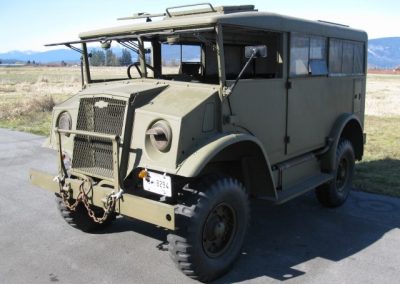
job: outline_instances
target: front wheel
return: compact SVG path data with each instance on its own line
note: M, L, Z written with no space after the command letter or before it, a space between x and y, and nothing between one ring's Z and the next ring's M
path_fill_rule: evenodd
M226 273L239 254L243 243L249 220L249 209L248 198L244 188L237 180L230 178L207 177L198 183L195 190L189 190L182 204L177 206L176 214L178 229L172 234L168 235L169 248L170 256L180 270L189 277L205 282L213 280Z
M350 141L344 139L339 142L336 154L336 167L334 173L335 178L332 182L319 186L316 190L316 194L317 198L321 204L327 207L337 207L342 205L346 200L350 192L352 185L352 180L354 172L355 163L355 159L354 150L352 145Z
M93 232L97 230L102 229L108 226L114 220L116 215L114 213L110 214L106 221L102 223L97 223L89 216L85 206L81 203L76 207L75 211L71 211L71 210L67 208L59 194L56 194L56 200L57 206L62 217L69 225L82 231L87 232ZM92 206L94 207L92 209L97 217L100 217L104 211L102 208Z

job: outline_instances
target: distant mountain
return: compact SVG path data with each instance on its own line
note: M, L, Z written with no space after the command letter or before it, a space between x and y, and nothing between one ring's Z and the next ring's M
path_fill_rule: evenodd
M60 62L63 60L67 62L76 62L80 60L80 54L70 49L55 49L57 50L52 50L40 52L34 51L12 51L4 53L0 53L0 60L13 60L23 62L30 61L34 61L39 63Z
M368 53L368 66L371 68L396 68L400 66L400 37L389 37L383 38L373 39L369 40Z
M368 54L368 68L396 68L400 66L400 37L388 37L388 38L369 39ZM4 62L18 62L35 61L41 63L62 62L60 61L73 62L78 62L80 57L79 53L69 49L57 49L42 52L28 51L12 51L4 53L0 53L0 59ZM180 56L180 47L171 45L171 46L166 45L162 47L163 58L168 62L179 62ZM200 52L198 47L183 47L183 60L188 61L199 60ZM119 47L113 47L113 51L117 56L121 56L122 49ZM133 60L136 60L136 54L132 53Z

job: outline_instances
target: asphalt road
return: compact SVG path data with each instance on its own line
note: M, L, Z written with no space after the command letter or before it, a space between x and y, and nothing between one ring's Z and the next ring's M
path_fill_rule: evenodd
M55 152L40 147L44 140L39 136L0 129L0 283L47 283L51 282L70 283L193 283L175 268L166 251L159 249L166 237L166 232L142 222L118 218L110 228L95 234L87 234L68 226L62 219L57 211L52 193L30 186L28 179L28 169L33 167L55 173ZM400 276L400 199L357 192L352 192L348 201L343 207L336 209L326 209L321 207L311 193L280 206L270 206L256 200L252 205L252 223L240 258L230 272L217 283L245 282L256 283L271 283L281 281L292 283L398 283Z

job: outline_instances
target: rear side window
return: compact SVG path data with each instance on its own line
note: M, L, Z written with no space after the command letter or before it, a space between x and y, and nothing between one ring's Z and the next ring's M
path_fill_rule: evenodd
M327 66L327 51L326 38L322 37L310 36L293 33L291 36L290 59L290 77L301 76L306 76L308 75L315 76L328 75Z
M342 64L342 73L346 74L350 74L353 73L353 49L353 44L349 42L344 42L343 45Z
M353 73L356 74L363 74L364 72L364 47L362 43L354 43L354 62Z
M331 38L329 44L329 73L333 75L345 75L364 74L364 44L360 42L336 39Z
M329 69L330 73L341 73L342 67L342 51L343 49L341 40L334 39L330 39L329 54Z

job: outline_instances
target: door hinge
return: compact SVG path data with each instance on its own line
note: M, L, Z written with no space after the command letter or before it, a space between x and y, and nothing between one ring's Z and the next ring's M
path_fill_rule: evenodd
M284 141L286 144L290 143L290 136L285 136Z
M285 85L286 85L286 89L291 89L292 87L292 82L291 81L287 81Z

